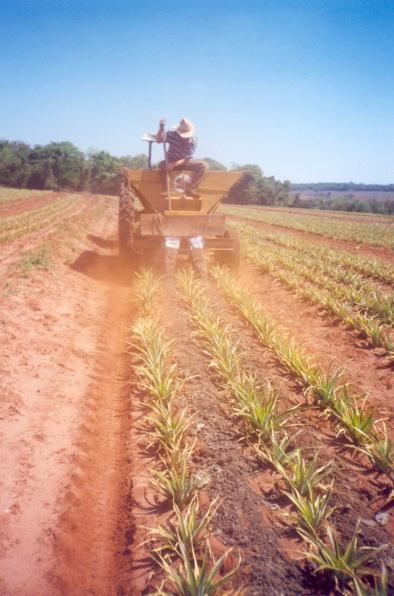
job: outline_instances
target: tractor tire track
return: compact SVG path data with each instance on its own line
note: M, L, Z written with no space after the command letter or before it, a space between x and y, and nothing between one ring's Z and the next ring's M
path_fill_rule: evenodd
M126 329L131 317L129 298L131 289L130 272L123 267L113 250L91 250L91 244L78 240L79 256L71 267L66 263L59 252L51 269L38 271L18 281L18 292L1 296L1 325L4 332L0 344L0 384L2 395L0 414L0 440L3 446L0 467L0 590L5 596L61 594L107 594L116 590L118 561L123 548L123 533L120 529L125 523L127 461L126 444L128 425L128 397L126 387L128 364L125 353ZM88 230L95 233L104 246L114 246L108 239L116 232L115 208L112 217L105 211L99 221L92 221Z

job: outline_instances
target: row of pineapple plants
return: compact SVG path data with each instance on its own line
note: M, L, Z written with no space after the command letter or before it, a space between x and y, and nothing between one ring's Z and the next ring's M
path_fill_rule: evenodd
M383 348L391 355L394 351L394 344L389 333L390 329L382 320L391 322L393 318L393 305L390 297L380 301L377 296L346 288L327 279L325 275L313 269L311 265L297 260L289 254L276 253L260 244L257 238L252 240L242 239L242 252L244 256L261 270L267 272L306 299L323 307L342 321L349 327L356 330L374 346Z
M59 218L59 214L66 216L73 211L73 208L80 199L79 195L72 195L55 201L44 207L23 213L19 215L0 219L0 244L11 241L24 235L30 233L54 222Z
M157 298L161 282L148 270L139 275L137 292L138 318L131 330L129 348L135 359L134 370L145 396L149 414L146 419L145 441L147 449L154 449L157 456L157 467L151 471L151 481L154 489L170 505L172 512L167 523L149 531L146 542L153 558L163 571L165 579L156 593L160 595L175 593L190 596L216 594L236 572L237 566L225 574L220 574L221 567L229 551L216 560L211 552L209 540L211 521L219 505L217 501L213 502L205 513L200 510L199 493L204 484L190 469L195 444L190 437L193 417L187 409L181 407L180 400L185 382L171 358L172 342L167 337L159 318Z
M376 420L372 410L368 407L366 399L352 394L349 385L341 382L345 369L324 373L287 332L281 331L278 324L264 312L261 304L241 282L227 269L219 267L212 267L211 272L219 287L254 329L263 345L274 351L282 363L295 377L304 389L306 400L310 396L315 404L339 427L338 436L343 436L348 445L367 456L375 468L386 475L392 481L394 477L394 446L388 435L384 420Z
M332 283L330 290L325 289L330 285L324 276L316 274L306 266L300 264L295 269L290 258L282 258L270 255L264 249L258 250L253 244L248 248L244 243L243 248L243 255L261 270L269 272L271 276L276 278L299 295L313 303L317 304L346 324L349 328L358 331L373 347L382 347L391 355L394 350L394 345L388 326L381 322L377 314L371 315L364 312L362 308L358 308L343 299L343 291L342 297L338 298L339 292L332 291ZM359 304L363 302L366 310L372 310L376 304L379 310L379 304L385 310L385 303L380 303L373 297L371 301L365 295L359 298ZM351 293L354 298L354 292L348 291L348 298ZM392 317L392 307L388 317ZM305 284L306 279L310 285Z
M379 318L384 323L392 324L394 320L394 293L383 293L378 286L359 274L347 270L342 263L332 263L327 256L323 257L312 250L305 252L298 252L289 247L274 244L263 236L254 228L250 226L242 226L242 238L248 238L254 242L258 242L259 247L274 258L278 257L278 262L289 268L294 269L307 280L329 290L338 297Z
M394 240L392 232L392 218L376 217L381 221L376 223L353 221L347 216L338 219L337 213L332 216L323 215L319 216L312 216L306 212L296 211L288 212L278 209L269 210L263 208L257 209L225 205L223 211L231 215L248 218L283 227L309 232L327 237L379 246L394 247Z
M294 440L298 433L290 436L288 430L293 426L298 406L279 411L279 394L268 380L261 381L245 367L247 359L235 337L234 331L216 313L214 306L207 296L205 286L190 272L184 272L180 277L180 283L192 323L204 345L205 350L211 359L210 366L216 374L220 384L231 394L233 415L242 421L246 437L254 447L257 456L270 464L280 476L283 482L282 490L293 506L293 511L288 517L307 547L305 555L315 563L316 572L330 572L338 589L352 589L356 594L387 593L387 575L384 567L379 581L375 580L375 592L371 592L364 578L375 574L365 563L371 559L377 549L358 546L358 524L348 544L342 547L328 520L335 508L330 505L334 482L327 482L327 477L331 470L331 462L324 465L318 464L318 453L309 461L305 460L300 449L295 447Z
M365 257L346 251L315 243L295 236L291 234L278 231L274 232L265 229L261 227L257 228L251 224L243 224L231 222L231 225L242 231L242 233L258 233L259 238L272 244L286 248L291 250L293 254L298 254L304 257L309 257L313 255L322 267L326 264L336 268L336 275L339 276L342 282L352 284L357 283L358 277L375 280L390 285L394 285L394 267L371 256Z

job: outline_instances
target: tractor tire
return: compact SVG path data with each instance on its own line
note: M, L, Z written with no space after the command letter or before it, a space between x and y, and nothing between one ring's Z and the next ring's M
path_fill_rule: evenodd
M219 265L223 265L228 267L233 271L238 271L240 263L240 244L239 237L238 233L232 230L226 230L224 236L226 239L230 239L232 246L230 250L220 250L215 251L215 260Z
M124 183L122 183L120 191L119 204L118 231L119 254L122 256L127 256L133 253L134 243L132 229L132 225L134 221L135 213L133 196L130 190L125 187Z

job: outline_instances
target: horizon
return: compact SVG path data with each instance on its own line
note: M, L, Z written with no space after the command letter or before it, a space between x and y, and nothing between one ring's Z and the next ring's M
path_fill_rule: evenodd
M312 182L310 181L301 181L297 182L289 180L292 185L338 185L345 184L349 185L376 186L393 186L394 183L364 182L356 182L352 180L320 180ZM229 170L233 167L252 165L260 165L251 163L243 164L233 164L229 167L222 163L214 157L206 155L202 159L213 159ZM76 146L75 147L83 153L84 158L88 158L90 153L98 153L106 149L89 149L85 151ZM119 155L110 154L116 158L133 158L143 155L148 156L147 152L143 152L130 155ZM6 139L0 138L0 142L4 141L29 144L21 139ZM54 143L74 143L65 139L58 141L49 141L43 145ZM40 146L40 144L34 144L30 147ZM269 174L264 174L264 176L269 176ZM276 179L283 182L284 180Z
M68 140L85 153L95 147L116 156L146 153L141 137L144 132L156 132L160 118L166 117L168 127L186 115L197 125L199 141L198 157L209 156L228 167L232 164L258 164L265 175L296 184L333 184L321 180L340 180L344 183L389 185L394 183L394 115L391 102L394 95L393 42L394 3L374 0L335 0L260 2L254 0L209 2L192 0L186 5L180 1L68 0L5 0L2 4L1 39L3 92L0 101L1 112L7 116L0 130L0 138L25 142L32 145Z

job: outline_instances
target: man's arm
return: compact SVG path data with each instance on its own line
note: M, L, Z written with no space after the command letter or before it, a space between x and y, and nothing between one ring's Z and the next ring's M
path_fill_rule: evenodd
M159 127L158 131L156 135L156 141L157 143L161 143L164 141L165 131L165 123L166 123L165 119L161 119L159 123Z

